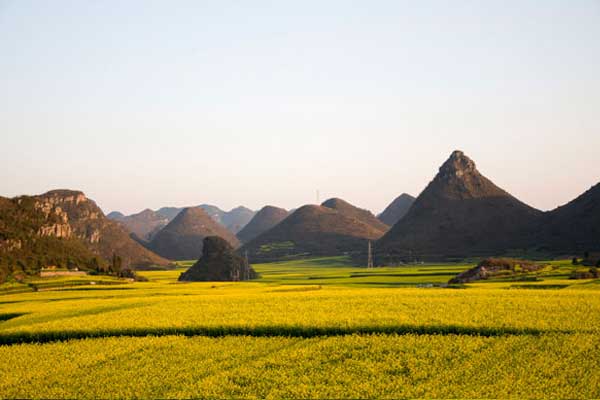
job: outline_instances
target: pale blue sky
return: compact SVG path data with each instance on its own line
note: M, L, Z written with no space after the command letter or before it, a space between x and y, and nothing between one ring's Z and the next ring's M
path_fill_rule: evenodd
M114 1L56 1L0 0L0 195L35 194L54 188L82 189L106 211L117 209L127 213L160 206L212 203L227 209L242 204L256 209L268 203L289 208L314 202L317 188L322 198L337 196L378 213L402 191L418 195L453 149L462 149L475 160L481 172L525 202L544 210L565 203L600 180L600 0L480 1Z

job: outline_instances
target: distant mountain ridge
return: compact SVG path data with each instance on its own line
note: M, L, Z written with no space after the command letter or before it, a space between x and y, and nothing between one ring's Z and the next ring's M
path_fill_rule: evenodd
M145 241L149 241L152 239L153 235L169 223L169 219L155 211L148 209L146 209L139 213L126 216L115 216L112 212L113 216L112 219L116 220L123 224L128 230L139 238Z
M202 249L204 238L210 236L218 236L224 239L234 247L239 246L239 241L232 233L213 219L200 207L190 207L184 209L166 226L157 233L148 245L148 247L158 254L173 260L185 260L198 259L202 253Z
M387 225L392 226L398 222L408 211L414 202L415 198L409 194L403 193L391 202L382 213L378 215L378 219Z
M143 240L150 241L154 235L176 217L185 207L163 207L155 211L148 209L138 213L126 216L117 211L109 212L109 218L121 222L133 233ZM239 206L227 212L214 205L204 204L197 206L201 208L212 218L235 234L241 230L254 216L256 212L245 207Z
M371 226L370 222L375 219L371 214L338 199L334 201L324 203L338 208L315 205L306 205L299 208L272 228L251 240L240 248L240 253L248 252L250 259L254 261L270 261L288 257L311 256L327 256L362 251L367 245L367 240L375 240L381 237L388 227L378 221Z
M250 222L241 230L237 234L238 239L243 243L247 242L272 228L284 219L289 215L288 211L282 208L271 206L266 206L257 212Z

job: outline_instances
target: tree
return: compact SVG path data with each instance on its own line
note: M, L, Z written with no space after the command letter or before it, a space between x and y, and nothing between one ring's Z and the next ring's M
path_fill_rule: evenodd
M572 265L578 265L579 263L577 257L573 257L572 260Z
M66 265L67 263L67 269L71 270L77 267L77 263L74 261L72 257L68 257L67 260Z
M112 258L111 269L110 267L111 272L118 275L120 272L122 268L122 260L120 256L116 255L116 253L114 253Z
M89 265L90 269L91 269L96 272L101 272L101 268L100 263L98 259L98 257L93 257L90 261Z

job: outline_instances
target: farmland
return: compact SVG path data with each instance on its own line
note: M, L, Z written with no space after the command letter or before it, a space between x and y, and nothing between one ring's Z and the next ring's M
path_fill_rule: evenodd
M368 269L352 267L343 257L254 265L261 277L258 281L239 283L177 283L177 276L184 270L143 272L149 282L94 281L95 285L72 284L64 277L31 281L41 286L37 292L14 292L14 287L0 295L0 397L298 397L440 397L587 398L600 396L600 298L598 281L566 279L574 267L566 262L556 262L524 280L483 281L452 288L437 287L470 265L419 265Z

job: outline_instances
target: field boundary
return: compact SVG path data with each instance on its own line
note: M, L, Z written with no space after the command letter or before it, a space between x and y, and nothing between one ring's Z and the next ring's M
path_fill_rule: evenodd
M566 334L575 333L575 331L554 329L550 330L531 328L516 328L472 327L453 325L434 325L430 326L410 325L403 325L384 327L363 326L353 327L302 327L273 325L275 326L247 327L175 327L153 328L130 328L89 331L85 330L60 331L0 333L0 345L8 345L26 343L43 343L76 339L115 337L169 336L173 335L188 336L222 337L229 336L270 337L292 337L307 338L337 336L344 336L358 334L366 335L375 334L404 335L454 335L487 337L524 335L537 336L545 334Z

